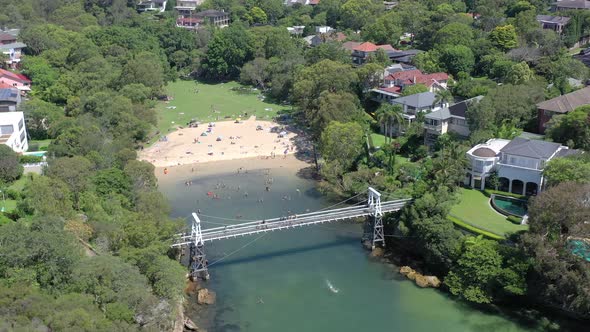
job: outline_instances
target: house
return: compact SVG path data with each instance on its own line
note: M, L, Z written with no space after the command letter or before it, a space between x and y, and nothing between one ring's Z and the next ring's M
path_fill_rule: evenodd
M417 115L420 113L435 111L447 106L448 105L435 104L436 95L431 92L423 92L391 100L390 103L393 105L397 105L401 106L403 113L403 117L409 124L415 121ZM396 135L401 133L401 129L397 123L390 131Z
M590 0L557 0L556 2L552 4L552 10L555 11L579 10L586 10L590 9Z
M397 50L390 45L386 44L387 45L376 45L370 42L365 42L355 46L352 50L352 60L354 64L360 65L366 62L371 55L375 54L376 51L380 49L384 51L387 54L396 52Z
M554 31L561 35L565 26L569 23L570 19L569 17L558 16L546 15L536 15L536 19L540 24L543 29L549 29Z
M447 89L447 83L449 78L448 74L440 72L440 73L425 74L417 69L412 69L395 72L385 77L381 86L372 90L373 94L373 99L380 102L385 101L390 101L396 98L400 97L405 87L420 84L424 85L428 88L430 92L435 93L440 90Z
M31 80L26 77L25 75L19 74L14 73L4 69L0 69L0 84L5 84L16 88L23 94L30 91Z
M464 184L484 190L486 181L493 172L497 172L500 184L500 190L523 195L535 195L545 187L545 180L543 176L543 171L546 163L554 158L581 152L577 150L571 150L557 143L518 137L510 141L503 139L490 139L485 143L476 145L467 152L467 156L470 162Z
M138 12L146 12L150 11L159 12L164 12L166 7L167 0L143 0L138 3L136 7Z
M176 27L182 28L190 30L196 30L202 22L202 19L194 17L178 17L176 20Z
M288 6L292 6L296 4L307 5L314 6L318 4L319 4L320 0L284 0L284 5Z
M16 69L20 62L22 55L22 51L27 45L21 42L17 42L17 38L19 31L18 29L12 30L0 31L0 52L8 56L6 63L10 69L11 68Z
M468 125L466 113L468 109L478 103L484 96L478 96L454 104L426 114L424 124L424 133L425 145L429 146L433 146L436 142L439 136L448 133L453 133L461 137L467 138L470 134L470 130Z
M305 28L305 26L293 26L291 27L287 27L288 32L293 35L302 35Z
M318 34L325 34L329 33L333 31L335 31L335 29L329 26L316 26L315 28L315 32Z
M21 94L20 94L19 90L15 88L8 85L0 84L0 112L12 112L16 111L18 107L22 100Z
M196 10L196 7L200 5L205 1L203 0L177 0L176 3L175 9L180 18L191 18L193 14Z
M411 64L414 57L418 54L422 52L424 52L420 50L411 49L409 50L399 50L394 52L388 53L388 55L391 61L397 63Z
M203 23L207 22L212 25L217 27L222 28L229 26L230 20L229 12L214 10L206 10L201 12L194 14L194 17L201 19Z
M537 104L538 114L538 129L539 133L545 133L547 123L555 114L565 114L581 106L588 105L590 104L590 86L575 91Z
M5 144L18 153L26 152L28 148L28 143L23 112L6 112L4 113L0 113L0 144Z

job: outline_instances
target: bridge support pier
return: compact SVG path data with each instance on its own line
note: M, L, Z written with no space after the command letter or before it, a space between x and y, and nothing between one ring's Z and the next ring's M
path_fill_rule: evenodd
M371 215L373 220L372 249L375 249L377 243L381 243L383 247L385 247L385 243L383 225L382 220L383 212L382 214L381 204L380 193L371 187L369 187L368 194L368 205L372 211Z
M192 213L193 219L191 226L191 239L193 240L190 244L190 274L193 279L197 279L200 278L205 280L209 280L208 266L208 262L206 258L204 248L204 244L202 236L200 220L196 213Z

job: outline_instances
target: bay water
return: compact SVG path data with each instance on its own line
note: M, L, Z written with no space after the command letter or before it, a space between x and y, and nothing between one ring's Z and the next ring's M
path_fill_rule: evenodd
M396 267L367 259L368 253L361 245L361 224L352 222L331 223L207 243L205 248L209 264L211 279L202 285L217 293L217 303L205 309L192 304L187 315L209 331L272 332L331 331L346 332L361 331L527 331L527 328L505 317L480 311L452 299L444 293L433 289L421 289L398 274ZM166 176L159 175L160 189L170 201L174 217L190 218L190 213L200 211L204 228L306 212L328 207L333 204L316 191L316 183L296 173L302 165L294 160L277 161L247 160L176 167Z

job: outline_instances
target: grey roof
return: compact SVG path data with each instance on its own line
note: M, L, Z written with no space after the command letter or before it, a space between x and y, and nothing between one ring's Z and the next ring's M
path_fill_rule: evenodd
M210 9L212 10L207 10L194 14L195 17L218 17L231 14L228 12L220 11Z
M564 157L572 155L582 154L583 152L582 150L562 148L557 154L556 157Z
M575 109L580 106L590 104L590 86L575 91L537 104L537 107L542 110L546 110L559 113L566 113L571 111Z
M3 33L8 34L14 37L17 37L19 35L20 31L20 29L11 29L1 30L0 28L0 33Z
M420 108L431 107L435 100L436 96L433 92L424 92L423 93L419 93L403 97L398 98L391 100L391 104L398 104L405 105L416 108Z
M559 16L545 15L537 15L536 18L537 21L558 24L566 25L570 20L570 17Z
M561 145L562 144L538 140L533 140L517 137L511 141L499 151L508 154L526 157L538 159L548 159L560 149Z
M472 98L456 103L452 105L430 113L426 115L426 118L433 119L447 119L451 117L451 116L455 117L466 118L466 112L469 107L474 103L479 102L484 96L477 96Z
M12 49L23 48L27 47L27 45L21 42L16 42L8 44L0 45L0 49L7 50Z
M18 95L19 91L17 89L9 88L1 88L0 91L0 101L8 101L17 102L18 100Z
M559 8L578 9L590 9L590 1L586 0L556 0L558 1L552 4Z

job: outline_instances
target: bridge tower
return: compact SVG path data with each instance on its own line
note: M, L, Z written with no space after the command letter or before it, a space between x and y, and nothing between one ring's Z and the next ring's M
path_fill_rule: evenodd
M373 226L372 245L372 249L375 249L376 243L381 242L384 247L385 245L384 232L383 228L382 217L383 215L381 207L381 194L373 188L369 186L368 191L368 205L371 210L371 215L373 218Z
M190 266L191 276L196 279L200 277L205 280L209 280L208 265L204 250L204 244L202 236L200 219L196 213L192 213L193 219L191 226L191 234L190 239L191 241L189 245L190 258L189 262Z

